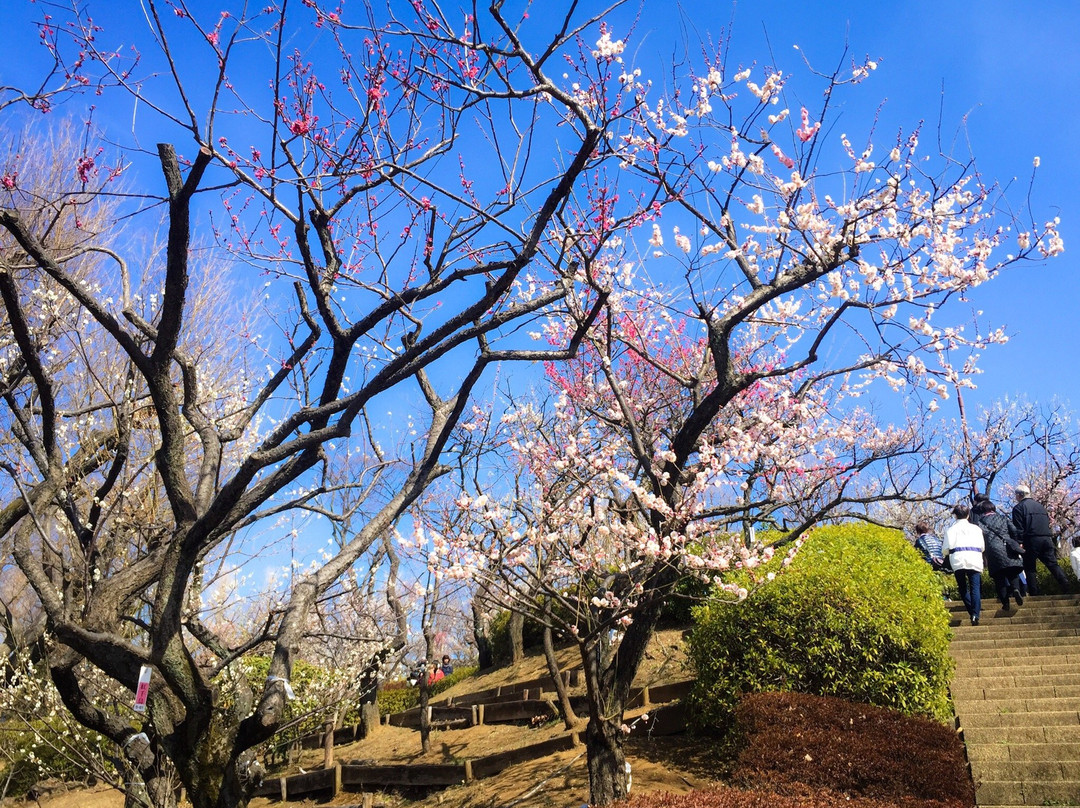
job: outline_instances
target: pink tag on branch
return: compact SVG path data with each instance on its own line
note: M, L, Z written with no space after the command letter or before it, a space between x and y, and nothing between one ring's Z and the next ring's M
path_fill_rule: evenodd
M146 709L151 673L151 668L145 665L141 667L135 698L135 702L133 708L136 712L144 712Z

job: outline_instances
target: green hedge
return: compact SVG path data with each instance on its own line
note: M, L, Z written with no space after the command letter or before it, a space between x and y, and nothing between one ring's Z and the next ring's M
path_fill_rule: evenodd
M418 705L420 696L419 688L409 686L406 682L398 680L387 684L377 693L377 701L381 715L388 715L405 711ZM465 679L475 675L478 670L476 666L459 666L449 675L434 683L431 687L431 696L436 696Z
M689 646L698 681L689 701L700 728L727 734L732 727L733 712L739 694L766 691L790 691L833 696L895 709L905 714L929 716L944 720L951 714L947 690L952 664L948 651L950 632L938 577L899 532L860 524L820 527L811 534L790 567L737 606L714 601L697 609Z

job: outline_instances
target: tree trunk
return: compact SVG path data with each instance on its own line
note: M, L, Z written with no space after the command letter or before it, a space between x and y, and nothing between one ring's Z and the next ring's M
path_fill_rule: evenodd
M514 664L521 662L524 657L523 635L525 618L523 614L515 611L511 615L509 622L508 629L511 648L511 662Z
M478 597L474 597L471 605L473 620L473 633L478 655L478 666L481 671L486 670L494 666L493 651L490 638L487 632L487 626Z
M543 644L548 670L555 684L560 715L567 730L571 730L578 721L570 702L565 682L560 673L553 643L552 632L550 625L550 605L545 610L546 621L543 631Z
M175 790L170 782L171 778L159 777L156 782L152 782L149 787L138 772L128 767L124 792L124 808L176 808L177 802Z
M622 745L623 735L619 721L595 716L590 717L585 734L585 741L588 764L590 795L590 801L593 806L605 806L628 796L628 776Z
M324 730L323 744L324 754L323 768L328 769L334 767L334 735L336 727L336 714L334 719L325 723Z
M420 729L419 729L421 741L422 752L427 753L430 749L430 735L431 729L429 709L430 689L427 680L429 674L425 666L424 674L419 683L420 691Z
M381 724L380 710L376 698L371 698L362 702L360 708L360 715L359 736L361 739L371 737Z

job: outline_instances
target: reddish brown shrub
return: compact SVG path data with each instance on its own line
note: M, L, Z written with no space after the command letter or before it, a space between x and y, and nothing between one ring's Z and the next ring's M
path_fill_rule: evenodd
M935 721L904 716L891 710L849 702L836 698L793 693L760 693L743 697L736 710L736 723L744 742L731 781L736 785L794 796L809 795L827 788L835 798L866 797L908 806L927 800L968 808L974 805L974 787L969 776L962 743L953 730Z
M621 808L841 808L938 808L947 804L936 801L908 799L895 801L861 797L847 798L835 792L826 790L816 793L797 796L783 796L765 791L752 791L726 787L720 787L684 794L656 793L639 795L619 804Z

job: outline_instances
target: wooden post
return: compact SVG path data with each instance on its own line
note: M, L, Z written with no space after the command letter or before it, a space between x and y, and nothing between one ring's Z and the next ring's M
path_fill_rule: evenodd
M362 808L373 808L373 793L364 793L362 800Z
M473 780L472 767L472 761L467 759L466 759L464 763L465 769L465 782L470 784Z
M477 725L484 725L484 720L485 706L482 702L481 704L477 705Z
M324 769L328 769L334 767L334 732L335 722L333 720L326 722L323 742L324 750Z
M341 763L334 764L335 773L333 789L333 796L336 797L342 792L342 772Z
M287 778L283 776L279 778L280 797L283 802L287 801Z
M480 723L479 719L478 710L478 705L474 704L471 708L471 726L476 726Z

